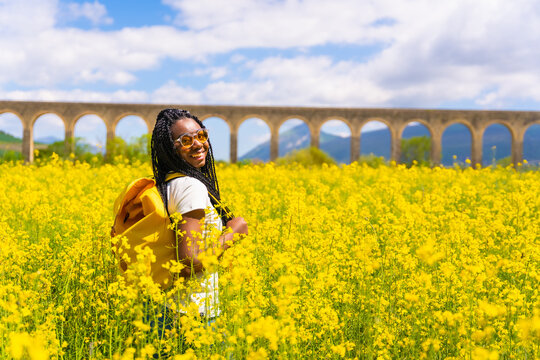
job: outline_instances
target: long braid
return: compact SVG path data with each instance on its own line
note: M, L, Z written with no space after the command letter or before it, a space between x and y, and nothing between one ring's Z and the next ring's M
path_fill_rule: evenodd
M205 165L198 170L189 164L180 156L179 156L174 148L174 141L170 128L177 121L184 118L194 119L201 128L205 128L204 124L194 115L185 110L175 109L164 109L158 114L155 126L152 135L151 146L152 168L157 187L163 200L166 209L168 209L167 188L165 179L168 173L173 172L179 172L183 174L197 179L205 185L208 191L218 202L211 197L211 202L218 212L224 224L233 217L232 213L225 207L221 207L218 203L221 199L218 181L216 176L212 146L210 140L208 140L209 149L206 158Z

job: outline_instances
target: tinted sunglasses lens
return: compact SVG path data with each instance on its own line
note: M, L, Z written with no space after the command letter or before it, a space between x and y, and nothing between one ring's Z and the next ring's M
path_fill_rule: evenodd
M198 131L196 137L197 135L197 140L202 143L205 143L208 139L208 131L205 129L201 129L203 130Z
M191 146L193 143L193 137L187 134L186 134L182 136L181 135L180 141L183 147L184 146Z

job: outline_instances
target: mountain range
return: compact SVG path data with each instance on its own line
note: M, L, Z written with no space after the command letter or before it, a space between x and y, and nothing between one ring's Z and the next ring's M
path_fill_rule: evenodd
M461 163L470 157L471 135L468 129L463 125L456 125L448 128L443 134L442 155L442 164L448 166L452 165L454 154ZM496 124L489 127L484 133L483 150L483 163L487 165L492 163L493 159L498 160L510 156L511 150L510 132L502 125ZM361 155L367 155L371 154L390 159L390 134L387 128L361 133ZM283 156L293 150L309 147L310 141L310 135L308 125L303 123L280 134L279 143L279 157ZM350 163L350 137L342 137L321 131L320 138L320 149L326 152L339 163ZM536 125L529 128L525 134L523 149L523 157L533 164L540 164L540 126ZM256 159L263 161L270 161L270 140L258 145L240 157L239 160ZM429 136L428 128L419 125L410 125L404 130L403 138L408 138L422 136ZM8 134L0 130L0 143L21 143L21 139ZM59 140L51 136L34 139L36 144L50 144ZM95 152L100 151L94 146L90 144L90 151Z
M442 164L448 166L452 165L454 154L458 161L463 162L470 157L471 141L471 134L464 125L450 126L443 134L442 155ZM496 124L488 128L484 133L483 150L483 164L492 164L493 159L498 160L510 156L511 152L511 137L505 126ZM390 159L390 134L388 129L380 129L362 133L361 138L361 155L371 154ZM330 155L339 163L350 163L350 137L342 137L321 131L319 144L321 149ZM303 123L279 135L279 157L283 156L290 151L307 147L310 143L310 137L308 125ZM525 158L531 163L540 163L540 126L532 126L525 134L523 153ZM239 160L252 159L258 159L262 161L270 161L270 142L269 140L255 147L240 157ZM422 136L429 136L429 131L422 125L409 125L403 132L403 139Z
M1 130L0 131L0 143L22 143L22 139L14 136L5 132ZM48 137L35 138L34 141L35 144L51 144L54 142L58 141L62 141L62 139L59 139L53 136L46 136Z

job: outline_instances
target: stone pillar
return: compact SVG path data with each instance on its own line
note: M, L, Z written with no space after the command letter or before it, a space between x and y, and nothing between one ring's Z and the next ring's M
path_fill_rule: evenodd
M483 158L482 149L482 132L476 129L473 129L471 135L472 142L471 147L471 160L472 166L476 167L478 163L481 167L482 165L482 156Z
M238 148L237 139L237 132L236 130L232 130L230 134L230 162L232 163L236 163L237 161L237 152Z
M105 159L109 160L108 161L112 160L111 158L112 154L110 153L113 142L115 137L115 133L113 129L111 127L107 127L106 144L105 155Z
M520 130L522 129L517 128L519 129L514 129L514 131L512 131L512 137L511 152L512 162L516 168L518 163L522 163L523 159L523 140L524 132Z
M34 154L33 131L33 126L31 125L25 125L23 131L22 153L25 161L29 163L32 163L34 159Z
M311 132L311 142L310 144L311 146L316 148L319 149L319 140L320 132L313 131L309 131Z
M270 149L270 161L275 162L279 155L279 131L276 127L276 129L272 128L271 130Z
M75 149L75 140L73 132L73 130L67 128L66 126L65 135L65 151L67 155L74 153Z
M350 161L351 163L358 160L360 156L360 143L361 139L360 138L361 134L352 134L351 132L350 147L351 145L350 154L351 158Z
M436 131L433 131L431 142L431 148L430 159L433 166L439 165L441 163L442 145L442 134Z
M397 134L399 133L392 127L389 128L391 135L391 160L395 161L397 163L401 162L400 161L401 155L401 134Z

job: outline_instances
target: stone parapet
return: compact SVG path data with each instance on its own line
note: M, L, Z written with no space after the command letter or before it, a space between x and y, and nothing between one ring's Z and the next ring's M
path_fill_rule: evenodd
M60 117L65 124L66 149L73 145L74 124L84 115L93 114L103 119L107 129L107 142L114 138L117 123L127 115L136 115L143 119L150 131L160 110L168 107L187 109L202 120L212 117L219 117L228 124L231 136L230 162L237 162L237 140L238 130L242 122L250 118L258 118L266 122L270 130L271 160L275 160L278 155L278 145L279 127L286 121L293 118L304 120L310 129L311 144L318 147L320 129L327 120L342 120L351 130L351 161L358 160L361 128L370 121L380 121L388 126L391 137L391 159L398 161L401 155L401 139L404 128L411 122L418 122L426 126L431 135L432 146L431 159L435 165L441 161L442 135L447 127L457 123L465 125L471 133L471 161L475 164L482 164L482 139L485 129L492 124L497 123L505 125L510 132L512 139L512 159L514 163L522 162L523 138L526 129L533 124L540 124L540 112L526 111L490 111L368 108L291 107L255 106L184 105L172 104L123 104L21 101L0 101L0 113L12 112L21 119L23 126L23 155L30 163L33 159L33 125L42 114L53 113Z

